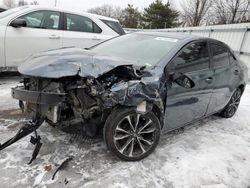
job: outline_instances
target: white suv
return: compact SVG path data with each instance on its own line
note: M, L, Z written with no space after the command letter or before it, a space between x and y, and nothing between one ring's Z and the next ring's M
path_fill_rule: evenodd
M38 6L23 6L0 13L0 71L12 70L16 70L17 65L29 56L35 53L43 51L67 47L71 47L88 48L101 42L108 39L121 35L125 33L118 21L114 19L97 15L87 13L72 11L68 11L56 8L46 8Z

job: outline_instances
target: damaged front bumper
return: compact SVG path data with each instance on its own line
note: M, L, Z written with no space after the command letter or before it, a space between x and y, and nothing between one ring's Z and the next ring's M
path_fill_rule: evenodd
M57 121L58 117L58 107L65 99L67 94L63 93L47 92L26 90L24 87L17 86L19 87L12 88L11 93L12 93L12 97L19 100L20 101L25 101L26 103L30 103L34 105L34 107L38 107L39 104L39 109L40 113L37 112L39 111L34 110L35 112L33 119L29 122L22 126L15 136L10 139L2 144L0 144L0 151L10 146L21 139L27 136L33 132L35 133L35 137L31 136L31 140L30 141L35 147L30 162L27 164L31 164L33 160L35 160L37 156L42 145L41 141L40 143L41 137L37 134L37 130L42 124L46 119L52 119L53 121ZM49 112L52 108L53 109L53 113ZM50 117L48 114L52 114L54 115Z
M20 101L21 106L19 107L24 108L23 101L29 106L29 110L31 110L36 113L37 113L39 109L39 114L54 123L57 123L60 117L60 107L64 102L66 99L66 93L45 92L41 91L35 91L27 90L23 87L18 87L12 88L12 97Z
M40 104L51 105L55 106L64 101L65 101L66 95L66 93L57 93L49 92L35 91L25 90L24 87L14 87L16 88L12 88L12 97L21 101L23 101L35 104Z

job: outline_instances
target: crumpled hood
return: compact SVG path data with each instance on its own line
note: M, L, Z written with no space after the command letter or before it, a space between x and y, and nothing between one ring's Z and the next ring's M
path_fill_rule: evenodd
M78 75L82 77L86 77L90 76L96 78L105 73L119 66L129 65L133 65L134 61L126 61L126 60L114 57L99 56L90 51L76 48L66 48L62 49L44 52L34 55L30 57L22 64L18 67L18 71L22 74L28 76L40 77L47 78L59 78L69 76L73 76Z

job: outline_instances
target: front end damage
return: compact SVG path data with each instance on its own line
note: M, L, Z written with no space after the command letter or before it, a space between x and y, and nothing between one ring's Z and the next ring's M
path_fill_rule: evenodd
M33 137L34 144L40 143L40 139L35 130L45 121L51 125L56 126L65 131L71 133L85 135L92 137L98 135L102 129L105 122L110 113L118 106L135 107L137 110L145 113L153 108L155 108L158 115L163 114L163 100L164 96L161 95L159 82L157 79L152 79L152 75L147 71L144 71L145 67L136 68L131 65L121 65L113 67L97 76L89 74L84 77L78 70L77 74L61 77L54 77L52 78L30 75L25 76L22 85L12 89L12 97L20 101L20 107L34 115L34 121L21 132L26 134L17 134L17 139L13 140L6 145L7 142L0 147L0 151L16 141L32 132L35 132L36 138ZM144 79L151 76L151 82L149 83ZM33 153L38 153L39 149ZM35 154L34 159L37 154Z
M23 105L29 111L44 117L46 121L52 125L57 126L68 132L86 134L89 136L93 136L97 134L100 127L105 121L107 117L113 109L115 107L119 105L124 106L132 106L136 107L145 101L162 106L161 101L159 98L158 89L144 83L141 79L142 79L141 75L135 74L133 68L130 66L118 67L96 78L92 77L85 77L73 76L56 79L42 78L24 78L23 85L12 89L12 97L26 103Z

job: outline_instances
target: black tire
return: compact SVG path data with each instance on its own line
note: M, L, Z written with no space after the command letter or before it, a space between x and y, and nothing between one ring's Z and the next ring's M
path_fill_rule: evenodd
M158 144L160 139L161 129L160 123L157 117L153 112L149 112L145 114L139 113L133 108L120 108L113 109L113 111L108 118L104 126L103 135L104 133L104 139L108 149L114 154L121 159L127 161L137 161L142 159L148 156L154 151Z
M233 94L229 102L226 106L222 111L220 114L220 116L227 118L229 118L233 117L233 116L236 112L240 103L241 95L242 97L242 92L240 88L237 88Z

